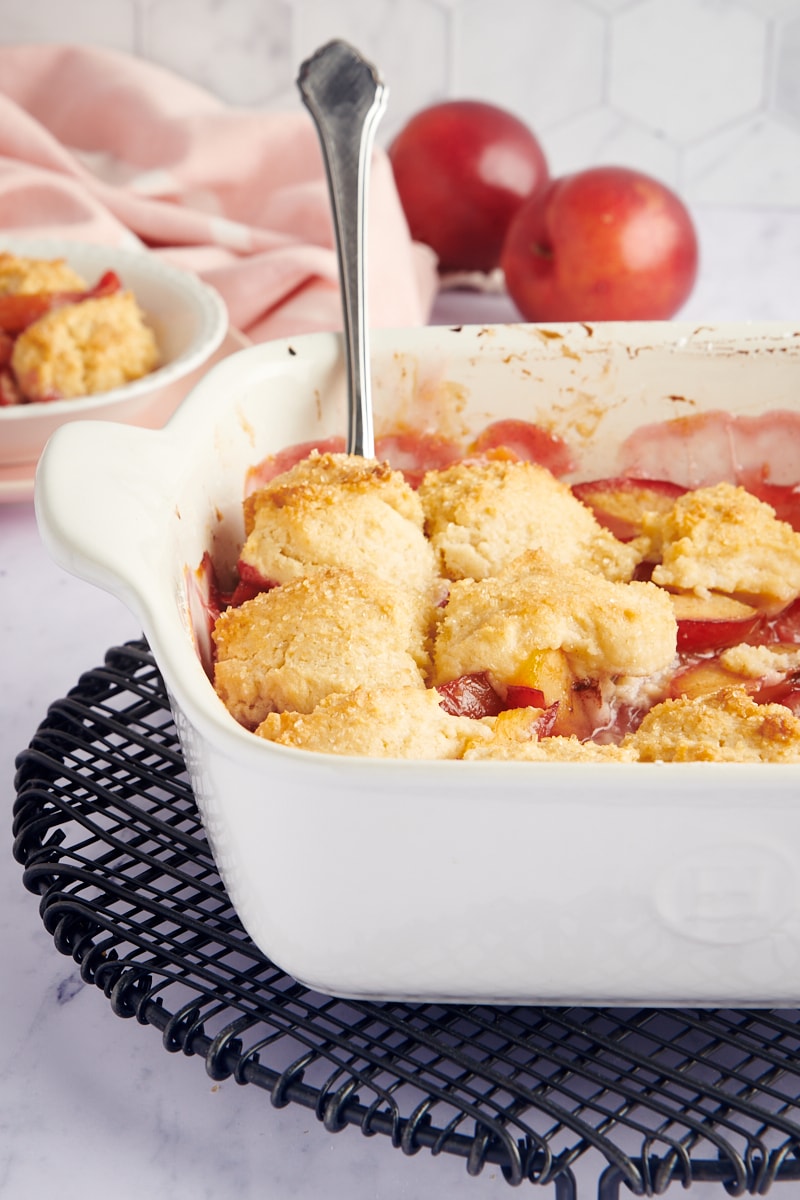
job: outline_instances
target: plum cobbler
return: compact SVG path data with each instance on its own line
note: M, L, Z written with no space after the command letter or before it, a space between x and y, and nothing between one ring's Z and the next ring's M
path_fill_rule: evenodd
M527 453L515 441L523 426L507 421L498 436L485 435L460 456L442 444L437 460L401 470L382 460L350 456L330 444L285 453L257 468L244 504L245 534L235 580L225 593L213 586L213 686L232 716L259 737L286 746L327 753L405 758L591 762L715 761L798 762L800 753L800 532L755 491L725 480L691 488L666 479L621 477L567 484L563 446Z
M107 271L91 286L63 259L38 259L0 252L0 406L76 398L111 390L146 375L159 365L160 356L156 338L132 292L124 288L115 271Z

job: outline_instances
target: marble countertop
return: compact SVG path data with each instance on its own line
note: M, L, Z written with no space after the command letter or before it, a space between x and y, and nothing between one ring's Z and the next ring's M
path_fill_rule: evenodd
M51 562L41 544L30 499L0 506L0 621L3 650L3 684L0 702L0 762L6 810L6 852L0 863L2 962L0 981L0 1200L23 1200L53 1192L62 1200L77 1200L92 1194L134 1200L142 1196L187 1200L210 1198L331 1200L399 1200L405 1198L479 1200L510 1195L501 1173L489 1165L477 1178L468 1177L462 1160L423 1152L407 1159L381 1136L366 1139L354 1128L331 1136L305 1108L273 1109L266 1093L231 1082L213 1083L199 1059L167 1054L155 1029L116 1017L100 990L82 983L77 965L57 952L38 915L36 900L22 886L21 869L9 853L14 758L28 743L51 700L61 697L85 670L102 662L107 647L140 635L136 622L117 600L64 573ZM774 319L800 323L800 212L711 210L697 214L704 260L698 287L682 315L694 320ZM432 319L439 322L514 319L506 299L465 294L441 296ZM581 1161L576 1168L580 1199L595 1196L601 1162ZM696 1184L690 1194L721 1200L725 1193L719 1186Z

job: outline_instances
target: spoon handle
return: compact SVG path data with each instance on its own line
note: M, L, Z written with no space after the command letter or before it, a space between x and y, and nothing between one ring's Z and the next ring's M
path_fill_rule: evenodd
M341 283L348 380L348 453L372 457L374 451L366 305L365 238L366 193L374 132L386 106L388 91L374 68L346 43L336 39L326 44L301 65L297 82L303 100L315 122L322 149L332 205Z

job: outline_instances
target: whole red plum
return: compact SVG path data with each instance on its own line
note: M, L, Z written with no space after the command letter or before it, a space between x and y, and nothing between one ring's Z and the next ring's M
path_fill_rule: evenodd
M497 267L509 222L523 201L540 191L548 179L547 159L537 138L519 118L495 105L475 100L454 100L431 105L414 115L391 143L388 152L400 198L413 238L431 247L438 256L440 272L465 271L489 272Z
M698 269L698 242L693 221L683 201L663 183L634 169L601 165L549 181L547 187L520 207L509 227L500 259L508 294L526 321L650 320L670 318L681 308L693 289Z

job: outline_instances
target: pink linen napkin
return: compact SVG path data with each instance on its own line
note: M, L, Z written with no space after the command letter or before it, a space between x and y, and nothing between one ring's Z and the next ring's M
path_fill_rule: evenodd
M327 186L316 131L306 111L266 112L232 108L193 84L143 60L91 46L0 45L0 232L118 244L140 243L179 266L193 270L217 288L227 303L232 324L256 341L342 327L337 265ZM376 147L372 169L368 218L368 295L370 324L386 328L425 323L436 291L435 259L428 249L412 243L385 152Z

